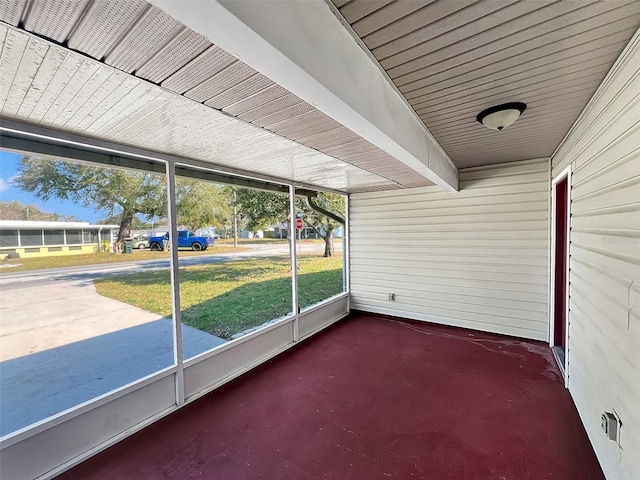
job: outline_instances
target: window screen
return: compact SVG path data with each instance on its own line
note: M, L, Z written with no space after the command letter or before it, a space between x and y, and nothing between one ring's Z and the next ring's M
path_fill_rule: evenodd
M45 245L64 245L64 230L44 230Z
M18 230L2 230L0 233L0 247L18 247Z
M82 244L82 231L80 230L66 230L66 242L68 245L81 244Z
M98 234L96 230L84 230L83 233L83 239L85 244L98 243Z
M42 230L21 230L20 234L21 246L39 246L43 245Z

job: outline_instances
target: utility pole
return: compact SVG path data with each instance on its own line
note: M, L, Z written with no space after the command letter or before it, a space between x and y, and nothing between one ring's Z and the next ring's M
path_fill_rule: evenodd
M234 194L233 215L233 221L234 243L234 247L238 247L238 242L237 237L238 239L237 220L237 206L236 202L237 198L236 190L234 188Z

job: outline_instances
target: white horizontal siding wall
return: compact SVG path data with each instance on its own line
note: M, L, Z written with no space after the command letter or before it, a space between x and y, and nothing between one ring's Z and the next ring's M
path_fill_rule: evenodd
M436 187L358 194L351 195L351 288L353 309L398 316L541 340L547 339L548 317L548 258L549 158L496 166L467 169L460 172L460 193L446 193ZM395 293L396 301L388 301L389 292Z
M571 206L569 336L568 361L568 386L606 476L611 480L640 480L640 34L636 34L552 159L554 177L570 164L572 173ZM619 414L623 423L619 446L606 438L600 427L601 412L614 410Z

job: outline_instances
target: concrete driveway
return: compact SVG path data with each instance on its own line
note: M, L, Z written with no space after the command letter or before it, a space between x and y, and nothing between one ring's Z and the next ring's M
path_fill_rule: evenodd
M19 289L1 290L0 313L0 362L117 331L126 328L158 320L157 315L99 295L96 291L92 281L57 281L25 286Z
M0 437L158 371L173 364L173 338L172 321L157 315L99 295L91 280L53 280L25 283L13 288L0 287ZM223 339L183 325L183 346L186 359L224 343Z

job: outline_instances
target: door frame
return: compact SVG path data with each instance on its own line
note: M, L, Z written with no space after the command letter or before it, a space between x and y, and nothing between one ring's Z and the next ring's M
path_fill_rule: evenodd
M558 184L566 179L567 181L567 194L566 202L567 206L566 215L566 250L565 254L566 260L565 266L566 270L565 299L565 352L564 365L560 365L564 378L565 387L569 387L569 329L570 325L569 318L570 280L569 259L571 239L570 237L571 227L571 177L572 173L571 169L571 165L569 165L553 178L551 184L551 213L549 217L550 223L550 253L549 276L550 281L549 300L549 322L548 339L550 348L555 346L554 338L555 326L555 320L554 316L555 306L555 275L556 257L555 253L556 249L556 223L555 219L556 205L556 189Z

